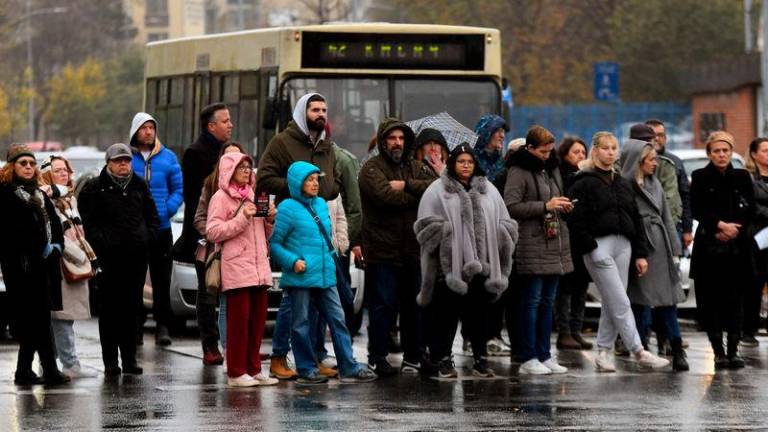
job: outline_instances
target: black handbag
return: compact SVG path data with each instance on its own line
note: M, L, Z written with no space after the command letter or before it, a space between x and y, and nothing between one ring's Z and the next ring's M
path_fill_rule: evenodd
M337 288L342 306L346 312L353 304L354 300L352 293L350 281L347 278L346 273L333 244L330 236L323 225L320 219L312 208L307 203L302 203L318 226L323 237L330 251L335 264L337 284Z

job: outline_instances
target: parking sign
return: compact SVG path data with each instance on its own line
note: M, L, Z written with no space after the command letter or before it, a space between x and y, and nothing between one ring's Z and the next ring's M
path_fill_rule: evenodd
M618 63L612 62L598 62L594 64L594 97L596 100L607 101L614 101L619 99L619 67Z

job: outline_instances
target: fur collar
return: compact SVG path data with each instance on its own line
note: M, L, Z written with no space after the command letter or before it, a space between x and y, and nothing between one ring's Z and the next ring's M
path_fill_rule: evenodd
M457 180L448 175L446 168L441 175L440 178L444 185L446 192L451 193L457 193L466 192L465 187ZM487 185L488 183L486 177L477 175L472 177L470 184L470 191L476 191L481 194L487 194Z
M559 167L559 161L554 151L550 155L550 156L546 161L542 161L531 153L525 148L520 148L520 149L511 154L506 163L507 167L518 166L526 170L536 172L543 170L551 171Z

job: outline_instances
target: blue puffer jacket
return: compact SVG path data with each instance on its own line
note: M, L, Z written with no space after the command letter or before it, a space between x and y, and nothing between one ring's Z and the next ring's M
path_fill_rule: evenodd
M308 198L300 192L306 178L313 173L320 172L319 168L309 163L301 161L292 163L286 175L291 198L284 200L278 207L273 231L270 241L272 257L282 270L281 286L305 288L329 288L336 285L335 263L323 235L304 204L310 205L320 219L327 232L331 235L331 224L326 202L320 197ZM299 274L294 271L294 263L300 259L306 261L306 272Z
M147 181L153 198L155 202L160 221L160 230L170 229L170 220L176 213L183 202L183 185L182 172L176 156L173 152L163 146L157 138L155 142L155 146L146 160L135 146L136 142L134 136L141 125L148 121L153 121L157 129L157 122L147 113L137 113L132 123L130 141L133 152L132 168L135 173Z

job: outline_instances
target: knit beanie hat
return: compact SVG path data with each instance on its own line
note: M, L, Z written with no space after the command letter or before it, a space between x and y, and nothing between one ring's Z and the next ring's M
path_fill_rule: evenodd
M23 156L27 156L35 158L34 152L30 148L24 144L14 143L9 148L7 154L6 161L9 163L13 163L18 159Z
M435 129L431 128L424 128L418 135L416 139L416 150L427 143L427 142L432 141L436 142L448 152L449 150L448 145L444 136L441 132Z
M478 164L477 158L472 147L468 143L464 142L454 148L451 152L448 159L446 168L449 175L453 178L457 178L455 168L456 162L458 158L461 154L467 154L471 155L475 163L474 176L484 176L485 174L482 170Z

